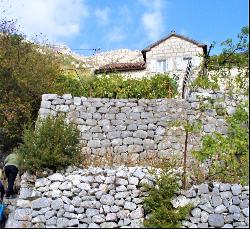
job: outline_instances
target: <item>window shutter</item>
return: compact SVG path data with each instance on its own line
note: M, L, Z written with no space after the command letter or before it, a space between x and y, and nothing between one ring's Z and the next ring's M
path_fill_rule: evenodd
M151 64L150 62L151 66L151 69L150 67L151 72L156 72L156 64L157 64L156 60L151 60Z
M174 70L174 66L173 59L169 59L167 62L167 71L171 71Z
M182 59L178 57L176 59L176 64L177 70L182 70L182 64L183 66L182 62Z
M168 70L168 61L167 60L163 60L163 72L167 72Z

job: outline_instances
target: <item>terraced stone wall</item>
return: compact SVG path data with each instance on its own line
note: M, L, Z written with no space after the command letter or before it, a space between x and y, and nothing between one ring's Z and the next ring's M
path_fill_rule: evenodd
M12 212L6 225L6 228L65 228L69 227L88 228L139 228L143 227L143 220L147 217L143 207L143 199L147 194L142 186L143 182L151 185L155 185L153 177L148 172L147 168L143 167L108 167L104 168L96 167L92 167L84 169L70 167L63 171L59 171L53 174L48 174L44 173L44 177L39 178L33 175L26 173L22 176L21 188L19 198L16 203L16 209ZM182 226L190 228L236 228L249 227L249 187L236 184L226 184L215 182L193 186L189 191L181 190L172 203L175 208L188 204L192 204L193 208L186 220L182 221Z
M176 99L117 99L73 97L69 94L61 96L54 94L46 94L42 96L41 107L39 111L40 117L55 116L59 114L65 114L68 121L76 123L81 133L81 138L83 145L83 153L95 158L92 161L98 161L107 160L107 154L112 160L112 164L123 164L136 163L147 160L163 158L182 153L184 148L185 134L183 127L173 127L172 123L177 120L202 121L202 128L200 134L192 135L188 140L188 151L199 148L199 141L202 135L206 134L210 134L215 131L226 134L227 130L227 124L221 111L232 114L237 106L237 101L240 100L240 96L226 97L220 92L199 90L192 93L188 100ZM221 102L217 102L216 107L212 108L205 108L201 111L200 107L207 103L210 99L219 99L225 97Z

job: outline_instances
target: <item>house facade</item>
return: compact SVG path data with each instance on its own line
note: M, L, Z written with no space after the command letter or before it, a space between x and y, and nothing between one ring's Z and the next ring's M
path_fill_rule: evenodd
M133 63L113 63L102 66L95 70L95 74L105 73L118 72L123 75L128 76L134 77L138 78L147 76L149 77L158 73L167 73L177 81L180 94L185 94L184 90L184 86L190 81L190 78L196 77L199 73L204 54L207 52L207 46L203 44L184 36L178 34L172 31L169 35L158 41L150 45L141 51L144 61Z

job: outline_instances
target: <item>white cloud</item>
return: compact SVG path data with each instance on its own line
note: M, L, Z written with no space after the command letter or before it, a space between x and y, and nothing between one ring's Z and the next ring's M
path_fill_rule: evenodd
M98 19L98 23L102 25L107 25L109 22L109 17L110 9L107 7L103 9L96 9L94 13L94 14L97 18Z
M142 16L141 18L144 29L148 35L148 39L151 41L155 41L160 38L164 30L165 25L164 18L164 4L162 0L139 0L139 4L140 3L145 6L147 10L146 11Z
M144 26L144 28L148 34L148 38L152 41L154 41L160 38L161 35L163 30L163 18L161 13L157 11L153 11L155 12L148 13L144 13L142 17L142 21Z
M125 35L121 28L117 27L113 28L110 32L107 33L107 39L111 42L119 42L123 40L124 40L125 36Z
M84 0L11 0L11 8L7 9L6 17L10 18L17 19L17 23L21 26L22 30L26 35L30 36L35 34L42 33L50 39L54 41L57 41L66 37L78 34L80 31L80 27L84 20L88 15L88 11Z

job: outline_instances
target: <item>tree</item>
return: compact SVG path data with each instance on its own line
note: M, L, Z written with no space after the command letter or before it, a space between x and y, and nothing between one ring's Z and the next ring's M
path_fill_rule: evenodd
M55 55L46 45L42 45L34 42L28 41L24 35L16 28L16 22L5 19L0 20L0 127L0 136L1 134L0 144L6 152L16 146L21 140L23 125L30 119L35 119L37 115L40 106L41 96L44 93L52 93L56 92L54 88L56 79L60 73L60 68Z
M221 67L228 67L226 68L237 67L241 68L244 67L248 67L249 55L249 28L250 27L246 26L241 28L241 32L238 35L238 40L235 42L230 38L222 42L221 43L222 49L222 53L214 56L207 55L206 54L204 63L208 69L218 69ZM215 42L210 46L209 52L210 54L211 49L215 47Z

